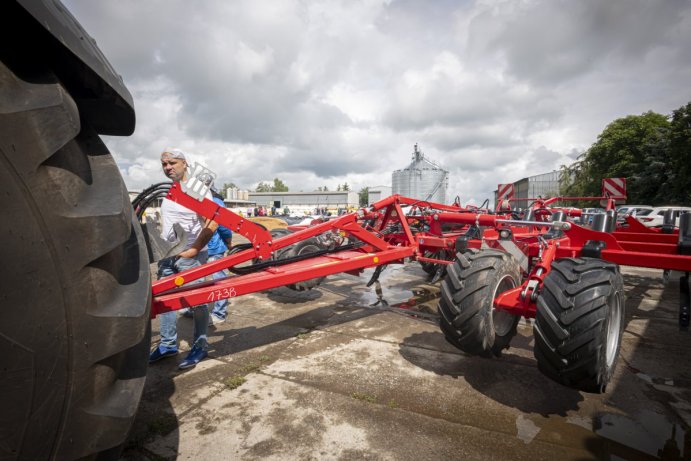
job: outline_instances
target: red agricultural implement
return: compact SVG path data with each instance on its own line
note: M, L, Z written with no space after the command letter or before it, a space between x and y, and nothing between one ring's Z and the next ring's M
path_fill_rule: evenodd
M189 181L185 184L174 183L167 191L168 198L246 237L250 243L236 248L224 258L153 283L152 315L286 285L298 289L314 287L325 276L343 272L358 275L365 269L375 267L374 281L385 265L417 259L432 274L444 273L439 304L440 326L448 341L466 353L488 357L499 356L516 334L520 317L534 318L535 355L540 370L555 381L588 392L604 392L616 366L625 320L625 292L619 264L681 271L686 274L681 280L682 293L681 324L687 327L689 318L688 273L691 269L691 214L681 220L682 233L670 234L628 231L615 233L616 212L612 210L596 216L590 229L568 220L579 216L581 210L549 207L554 200L537 201L520 220L508 212L501 214L422 201L394 195L360 210L319 223L290 234L277 235L203 197L206 191L203 181ZM227 268L233 275L221 280L207 281L211 274Z

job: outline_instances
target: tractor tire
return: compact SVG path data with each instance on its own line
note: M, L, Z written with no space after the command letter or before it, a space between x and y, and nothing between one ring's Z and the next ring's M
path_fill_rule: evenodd
M150 284L149 263L141 229L135 218L125 186L112 156L66 89L48 70L26 82L0 61L0 207L4 216L0 225L2 298L0 310L0 393L3 402L0 417L0 459L116 459L132 426L145 382L150 342Z
M440 326L446 338L452 345L469 354L487 357L499 357L504 349L508 348L517 331L518 316L494 309L493 300L502 292L521 285L521 269L516 260L509 254L493 249L480 250L471 249L465 252L457 254L455 262L447 267L447 275L441 285L441 298L439 304Z
M625 300L622 276L616 264L593 258L566 258L555 261L545 279L542 290L538 298L534 333L535 341L534 354L541 372L561 384L587 392L602 393L613 374L619 353L625 317Z
M290 247L281 255L281 259L285 259L307 254L316 252L322 250L316 238L312 238L298 242ZM286 285L289 288L296 291L303 291L310 290L321 284L326 277L322 276L292 284Z

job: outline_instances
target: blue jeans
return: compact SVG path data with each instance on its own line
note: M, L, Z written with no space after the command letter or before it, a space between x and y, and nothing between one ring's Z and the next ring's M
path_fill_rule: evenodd
M193 306L192 310L193 314L194 330L193 346L198 346L205 350L208 348L208 333L209 313L208 304L205 304L197 306ZM173 311L165 313L159 315L160 325L161 347L165 349L177 349L177 313ZM159 260L158 269L158 278L160 278L202 265L207 261L208 257L207 251L202 251L194 258L181 258L176 261L172 267L167 264L162 264ZM203 278L190 284L203 282Z
M226 320L227 314L227 307L229 303L227 298L222 300L216 301L213 308L212 313L215 317ZM222 279L228 277L224 270L212 274L212 278L215 280ZM223 258L224 255L222 254L209 255L208 260L209 262L217 260Z

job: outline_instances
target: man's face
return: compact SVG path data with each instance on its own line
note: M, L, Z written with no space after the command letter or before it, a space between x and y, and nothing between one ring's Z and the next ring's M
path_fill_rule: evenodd
M168 157L164 155L161 159L161 163L164 174L170 179L174 181L180 181L184 179L186 171L186 161L181 159Z

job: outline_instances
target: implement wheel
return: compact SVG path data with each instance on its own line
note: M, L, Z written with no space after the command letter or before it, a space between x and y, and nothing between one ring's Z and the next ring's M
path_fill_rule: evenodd
M313 253L322 250L322 248L316 238L312 237L312 238L297 243L289 247L281 257L281 259L294 257ZM288 288L297 291L303 291L310 290L321 284L326 277L323 276L287 285Z
M519 286L521 282L521 270L515 259L508 254L494 249L480 250L472 249L462 254L458 252L455 263L447 267L447 276L441 286L441 296L439 307L441 328L449 342L466 353L488 357L500 356L503 349L508 349L511 340L516 333L516 328L520 317L493 308L493 301L500 293Z
M433 275L437 272L438 268L438 264L430 262L423 261L419 261L419 263L424 272L425 272L429 275ZM424 257L433 258L438 258L439 256L438 252L433 251L429 250L425 250L423 254Z
M0 459L78 459L98 456L116 458L134 420L145 381L150 341L149 305L151 292L148 257L140 226L135 219L126 188L113 158L69 93L49 70L34 67L30 81L19 77L0 62L0 208L3 214L0 226L2 298L0 309L0 388L2 407L0 414Z
M561 384L587 392L602 393L613 374L619 353L625 317L625 299L623 287L623 278L616 264L593 258L565 258L554 262L544 282L542 291L538 297L536 319L534 328L535 344L534 352L540 371Z

